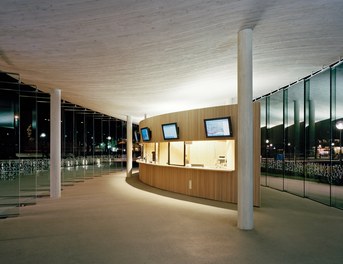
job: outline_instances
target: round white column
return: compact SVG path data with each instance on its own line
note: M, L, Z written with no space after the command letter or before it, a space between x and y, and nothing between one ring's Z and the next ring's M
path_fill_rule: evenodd
M51 92L50 103L50 198L61 198L61 89L55 89Z
M127 146L126 153L127 161L126 163L127 177L131 177L132 175L132 161L133 163L132 152L133 147L132 140L132 120L131 116L127 116Z
M238 66L237 70L238 82L238 132L237 137L238 149L237 153L238 169L238 219L237 224L239 229L248 230L252 230L254 225L253 220L253 141L253 113L252 96L253 92L252 87L252 34L252 29L248 28L238 32Z

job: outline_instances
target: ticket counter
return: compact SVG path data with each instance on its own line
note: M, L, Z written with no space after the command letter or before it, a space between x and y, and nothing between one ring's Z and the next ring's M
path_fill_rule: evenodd
M211 141L179 141L167 142L143 143L141 160L147 163L152 163L160 165L172 165L190 167L201 167L211 169L222 169L230 171L235 171L235 140L213 140Z
M155 187L170 191L198 197L233 203L237 203L237 186L236 155L238 146L236 146L236 137L237 129L236 124L237 116L237 105L200 109L180 112L153 117L141 121L140 128L149 128L151 135L149 141L141 141L142 151L140 159L136 161L139 163L139 177L142 182ZM204 129L204 119L209 118L223 117L224 116L230 116L232 122L233 136L229 137L207 138ZM260 176L259 141L260 137L259 120L259 105L255 103L254 106L257 117L255 118L256 128L254 128L255 137L254 158L255 165L254 180L254 206L260 206ZM173 122L178 123L179 131L179 137L175 140L165 140L162 134L161 124Z

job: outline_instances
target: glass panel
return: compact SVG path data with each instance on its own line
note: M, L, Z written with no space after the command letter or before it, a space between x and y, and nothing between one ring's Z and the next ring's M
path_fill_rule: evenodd
M19 121L20 123L19 114L19 88L18 81L14 78L3 73L0 73L0 150L0 218L18 215L19 213L19 188L20 184L19 173L19 164L16 155L16 150L19 146Z
M85 179L85 172L83 168L84 168L85 162L85 113L83 109L77 109L75 112L75 130L76 128L75 135L75 151L76 161L75 176L78 182L79 181L84 181Z
M109 122L110 122L110 132L111 140L110 144L111 148L110 147L111 161L111 166L113 169L121 167L123 160L119 156L120 148L126 148L126 141L119 141L117 135L117 125L120 124L119 120L112 118L111 118Z
M20 147L17 156L20 160L20 203L23 205L32 204L36 203L37 190L36 177L36 167L35 167L37 155L37 94L36 89L25 85L20 85L20 112L19 116L20 122Z
M282 120L281 93L276 93L260 100L261 106L261 154L262 158L261 167L261 184L284 190L302 196L306 196L317 201L343 209L343 161L342 131L338 123L343 120L343 72L343 63L332 68L332 70L328 69L310 78L296 84L284 91L283 108L283 122ZM285 129L280 132L281 123ZM279 177L283 177L283 186L282 181Z
M109 161L110 155L109 150L111 139L109 132L109 120L105 119L103 119L102 122L102 132L103 130L102 138L102 142L104 146L103 151L103 162L104 162L108 163Z
M343 111L343 63L333 70L333 82L332 80L333 85L332 90L333 88L333 105L332 110L333 114L332 135L333 139L332 156L332 187L331 189L332 193L331 202L332 206L338 207L343 209L343 180L342 147L342 143L343 137L342 133Z
M94 158L97 160L95 161L97 165L100 165L101 161L102 153L104 149L104 146L102 142L102 125L101 116L96 114L94 117Z
M185 164L185 145L183 141L181 142L170 142L169 145L169 164L172 165L179 165L184 166Z
M266 148L267 152L267 186L269 186L283 191L283 176L284 154L283 121L283 92L279 92L270 96L268 101L269 101L267 116L267 138L266 140L267 144Z
M305 178L304 173L304 101L304 81L292 86L285 91L285 166L285 172L284 187L286 191L296 194L300 196L304 196L304 182Z
M62 138L62 152L63 166L70 167L74 165L74 147L73 149L74 141L73 133L74 129L74 112L72 108L71 109L68 103L63 103L62 106Z
M75 124L76 132L75 130L76 148L76 157L78 161L78 166L83 165L84 158L85 154L85 116L83 111L79 111L75 112Z
M151 163L155 160L154 157L156 158L155 154L156 148L156 144L154 143L144 143L143 148L143 157L142 157L145 162Z
M235 151L235 144L234 140L213 140L209 141L186 141L186 166L194 167L195 166L215 168L219 168L231 170L235 170L235 159L234 155Z
M19 209L21 204L35 203L37 196L49 195L50 187L49 159L50 151L50 95L39 91L33 86L18 83L19 76L10 76L4 73L0 73L0 210L0 217L19 214ZM123 169L123 160L126 156L126 122L85 109L73 104L63 101L61 114L62 120L62 147L61 151L62 161L62 182L63 186L67 185L109 172L119 164ZM139 144L136 151L140 155ZM118 158L119 162L113 162L114 158Z
M310 198L326 204L330 204L330 151L331 134L330 109L330 71L328 70L313 77L309 80L305 82L306 96L306 135L305 133L306 141L306 171L305 194Z
M74 172L75 161L74 148L74 105L72 105L67 102L62 102L61 106L62 108L62 115L61 113L62 121L62 165L63 167L61 171L62 175L62 186L72 185L75 177Z
M95 176L93 167L94 161L94 114L92 111L89 111L85 112L85 162L84 166L85 170L85 176L87 179Z
M37 102L37 140L38 144L36 164L37 172L37 192L41 195L49 195L50 189L49 163L50 149L50 96L47 94L40 93Z
M118 122L119 126L117 130L117 134L119 142L123 141L126 142L126 122L121 120L121 121ZM123 169L126 164L126 163L124 165L124 160L126 161L126 146L124 145L123 144L120 148L121 153L120 156L122 161L121 164L121 169Z
M266 177L267 169L267 159L268 147L267 134L267 119L266 115L267 109L267 98L265 98L260 100L260 111L261 111L260 115L261 139L261 157L262 155L261 164L261 180L260 178L261 185L266 186L267 184L267 175Z

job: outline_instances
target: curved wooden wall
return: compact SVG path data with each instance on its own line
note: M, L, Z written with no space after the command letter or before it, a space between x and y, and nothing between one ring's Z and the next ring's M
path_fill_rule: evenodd
M231 116L231 120L233 128L233 137L229 139L235 139L237 132L237 105L232 105L228 106L222 106L200 109L178 112L156 116L143 120L139 123L140 128L145 127L149 127L152 132L152 138L151 142L164 142L162 131L161 124L177 122L180 130L180 141L205 140L212 140L212 139L206 138L204 124L204 119L220 117ZM214 140L218 140L218 138L212 138Z
M151 164L140 163L140 168L139 177L142 182L155 187L192 196L193 196L228 202L237 203L237 171L225 172L212 170L188 168L186 167L162 166ZM140 122L139 127L149 127L152 132L152 137L151 142L166 142L163 138L161 124L176 122L179 128L179 141L210 140L220 140L220 138L214 138L212 139L206 138L203 119L230 116L233 130L233 137L229 138L222 138L223 140L227 139L231 139L235 140L237 135L237 105L227 105L172 113L148 118ZM254 102L254 149L252 150L254 154L254 206L260 206L260 106L259 102ZM237 152L239 148L236 141L235 155L237 156ZM192 180L192 189L189 189L189 181ZM237 168L237 158L236 161L235 167Z

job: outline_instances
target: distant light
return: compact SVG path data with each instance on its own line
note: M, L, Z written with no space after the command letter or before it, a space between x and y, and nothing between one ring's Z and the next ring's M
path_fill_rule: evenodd
M18 117L20 116L16 115L14 116L15 120L18 120L20 118Z
M111 140L111 136L108 136L107 139L110 140Z
M46 134L45 133L41 133L40 136L40 138L45 138L46 136Z
M342 130L343 128L343 121L339 121L336 123L336 127L338 130Z

